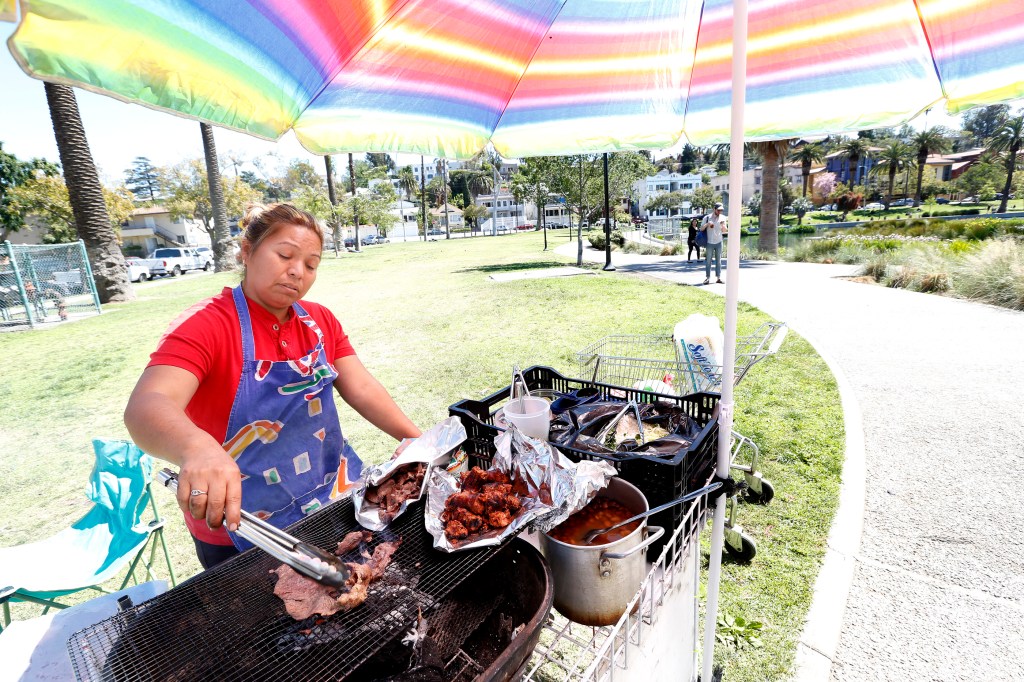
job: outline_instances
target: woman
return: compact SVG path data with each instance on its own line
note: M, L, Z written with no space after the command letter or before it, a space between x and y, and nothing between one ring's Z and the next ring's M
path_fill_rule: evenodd
M129 432L142 450L180 465L178 499L204 569L250 546L232 533L239 523L241 506L280 528L291 524L346 491L361 473L361 462L341 433L331 386L368 421L398 440L421 434L361 363L336 318L323 306L301 300L315 281L323 244L322 230L314 217L287 204L251 207L242 221L244 232L239 259L244 268L241 284L193 306L169 327L132 393L124 416Z
M700 248L696 243L696 238L699 222L699 218L693 217L690 221L688 229L688 235L687 239L688 249L688 262L690 262L693 251L696 248L696 256L699 261L700 259Z

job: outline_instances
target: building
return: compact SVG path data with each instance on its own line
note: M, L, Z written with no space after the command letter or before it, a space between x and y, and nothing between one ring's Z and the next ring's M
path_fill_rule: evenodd
M869 153L864 155L859 158L854 171L854 182L850 183L850 169L849 159L845 152L837 151L827 155L825 159L825 171L836 174L836 182L851 185L868 185L872 179L871 170L877 162L871 154L882 150L878 148L869 148Z
M718 175L716 169L711 166L704 166L697 172L686 174L681 174L663 169L656 174L636 181L633 186L633 200L636 201L638 213L643 216L650 217L668 217L682 214L687 216L690 211L690 203L684 200L680 207L671 209L660 209L652 211L647 210L647 204L660 195L675 192L679 192L685 195L691 195L702 183L704 174L709 177L713 186Z
M121 239L123 248L148 254L158 247L169 246L211 246L211 238L201 221L190 218L173 218L168 208L161 206L152 206L135 209L131 216L121 229Z
M397 217L398 221L389 228L388 236L401 237L414 237L418 236L419 219L421 209L419 204L402 199L400 199L392 203L389 212Z
M465 226L461 210L455 206L450 204L448 208L448 219L451 230L456 231L462 230ZM432 208L428 210L428 219L432 227L445 231L445 209L443 206L438 208Z
M524 206L516 202L512 194L499 188L497 192L478 195L473 203L488 209L489 213L488 217L480 219L480 229L485 233L492 228L493 212L494 206L497 201L497 225L513 229L523 223L526 219Z

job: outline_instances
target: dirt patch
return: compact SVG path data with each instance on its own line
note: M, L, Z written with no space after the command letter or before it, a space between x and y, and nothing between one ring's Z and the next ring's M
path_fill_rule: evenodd
M861 275L862 276L846 276L836 277L839 279L853 282L858 283L877 285L879 284L873 277Z

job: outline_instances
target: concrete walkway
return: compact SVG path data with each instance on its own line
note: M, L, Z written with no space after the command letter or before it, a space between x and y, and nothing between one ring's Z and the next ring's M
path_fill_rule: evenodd
M797 680L1024 680L1024 486L1019 477L1024 461L1024 314L959 300L836 279L853 271L847 266L750 261L741 263L739 296L805 336L831 365L841 385L848 438L843 498L798 654ZM703 263L686 263L685 257L660 258L614 253L612 262L620 272L640 273L689 286L704 282ZM604 263L604 253L587 250L586 260ZM557 248L558 253L575 258L575 243ZM724 295L725 285L710 285L706 290ZM858 491L858 475L863 474L863 493Z

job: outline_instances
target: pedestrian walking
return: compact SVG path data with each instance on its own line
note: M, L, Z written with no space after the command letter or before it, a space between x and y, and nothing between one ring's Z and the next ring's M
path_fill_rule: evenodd
M716 203L712 213L705 217L699 229L706 234L707 242L705 249L705 268L706 274L705 285L710 284L710 276L712 259L714 259L715 265L716 283L723 283L720 277L721 273L721 254L724 235L728 233L727 217L723 213L724 207L722 203Z

